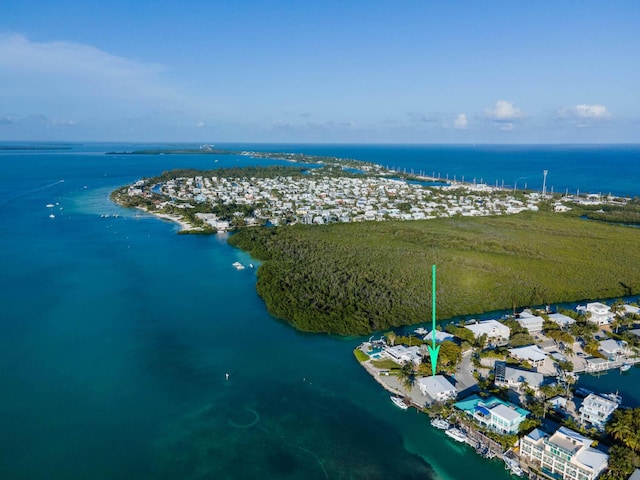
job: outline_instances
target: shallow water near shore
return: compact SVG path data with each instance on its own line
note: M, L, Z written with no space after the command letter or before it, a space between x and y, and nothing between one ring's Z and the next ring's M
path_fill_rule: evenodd
M77 145L70 152L0 153L4 174L0 179L0 243L2 250L0 369L3 387L0 391L0 477L13 479L160 478L508 478L500 461L485 461L430 427L426 416L393 407L387 394L354 360L351 350L363 339L299 333L268 315L255 290L255 270L235 271L233 261L250 262L248 254L229 247L224 236L176 235L176 225L115 206L107 195L118 186L177 167L205 168L272 163L239 156L184 155L137 157L101 155L104 151L137 148L130 146Z

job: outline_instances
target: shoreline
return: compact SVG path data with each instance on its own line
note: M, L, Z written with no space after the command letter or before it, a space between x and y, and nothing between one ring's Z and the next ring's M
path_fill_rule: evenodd
M158 213L152 212L142 207L138 206L134 207L154 217L169 221L176 224L180 227L179 232L192 232L200 230L198 227L195 227L180 217L175 215L163 213Z

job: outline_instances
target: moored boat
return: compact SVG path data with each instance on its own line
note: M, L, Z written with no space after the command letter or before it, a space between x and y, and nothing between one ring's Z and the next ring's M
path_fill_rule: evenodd
M404 402L402 398L393 396L390 397L390 398L393 403L400 408L404 410L408 409L408 405Z
M627 363L623 363L620 367L620 372L627 371L632 367L632 365Z
M238 270L241 270L245 268L245 266L241 263L236 261L231 265Z
M449 422L441 418L435 418L431 420L431 425L436 428L439 429L443 430L447 430L450 426Z
M459 442L466 442L467 436L460 429L453 427L445 431L445 434L451 438Z

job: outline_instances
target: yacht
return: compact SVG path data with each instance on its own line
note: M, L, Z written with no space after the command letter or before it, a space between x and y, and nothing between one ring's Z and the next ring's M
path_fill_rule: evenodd
M431 425L436 428L439 429L443 430L447 430L450 426L449 422L441 418L435 418L431 420Z
M423 336L427 334L428 332L425 328L421 327L420 327L416 329L415 328L414 333L415 333L421 336Z
M453 427L455 428L449 428L449 429L445 431L445 434L451 438L459 442L466 442L467 437L460 429Z
M231 265L238 270L242 270L246 267L241 263L236 261Z
M628 371L632 366L632 365L628 363L625 363L620 366L620 370L621 372Z
M408 405L404 402L402 398L393 396L390 397L390 398L393 403L400 408L404 410L406 410L408 409Z

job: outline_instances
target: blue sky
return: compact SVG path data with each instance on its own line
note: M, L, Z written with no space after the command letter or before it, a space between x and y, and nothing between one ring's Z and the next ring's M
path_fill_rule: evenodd
M640 1L420 1L416 2L366 1L172 1L22 0L3 5L0 17L0 140L397 143L640 143Z

